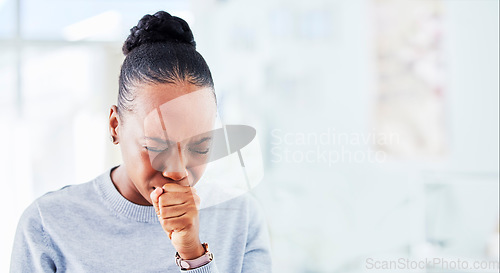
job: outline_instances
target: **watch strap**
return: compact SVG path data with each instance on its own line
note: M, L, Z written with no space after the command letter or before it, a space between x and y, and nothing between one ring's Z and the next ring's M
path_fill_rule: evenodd
M176 256L176 263L181 269L186 270L197 268L207 264L211 261L213 260L213 255L209 250L207 242L202 244L205 250L205 253L201 256L197 258L189 260L182 259L177 251Z

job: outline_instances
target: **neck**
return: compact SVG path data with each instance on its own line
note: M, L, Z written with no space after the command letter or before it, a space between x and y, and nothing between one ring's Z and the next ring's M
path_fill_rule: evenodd
M132 181L128 176L124 165L122 164L116 168L111 171L111 179L114 185L120 194L125 198L131 202L140 205L147 206L151 205L139 192Z

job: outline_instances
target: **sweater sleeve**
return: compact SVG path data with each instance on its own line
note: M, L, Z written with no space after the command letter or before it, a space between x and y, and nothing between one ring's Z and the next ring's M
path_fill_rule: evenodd
M255 272L264 273L272 272L272 266L270 250L270 240L268 232L268 228L260 206L253 197L250 197L249 214L249 224L245 255L244 256L242 268L242 273L251 273Z
M35 200L23 213L17 227L11 258L10 273L26 272L56 272L55 257L55 252L44 230L39 208L37 203Z
M200 267L189 270L183 270L179 271L182 272L187 273L185 272L194 273L219 273L218 269L217 268L215 259L214 259L207 264Z

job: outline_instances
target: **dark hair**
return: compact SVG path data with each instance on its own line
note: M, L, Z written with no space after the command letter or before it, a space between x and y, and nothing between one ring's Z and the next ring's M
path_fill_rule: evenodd
M132 110L131 102L135 99L135 88L141 84L178 83L187 82L202 87L210 87L213 92L214 87L213 80L209 68L204 59L196 50L196 46L191 29L185 21L164 11L159 11L152 15L146 15L130 30L130 34L124 43L122 50L126 57L121 67L119 81L118 112L121 116L123 110Z

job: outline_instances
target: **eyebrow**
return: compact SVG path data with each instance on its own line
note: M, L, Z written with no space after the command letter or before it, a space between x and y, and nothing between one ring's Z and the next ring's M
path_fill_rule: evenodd
M166 141L160 138L152 137L144 137L144 139L152 140L160 143L167 144L173 144L174 142L167 140ZM210 137L205 137L193 143L190 144L194 145L198 145L208 140L209 140L213 139Z
M153 137L149 137L145 136L144 139L151 140L161 143L167 144L171 144L175 142L173 142L168 140L164 140L160 138Z
M193 143L191 144L194 145L198 145L208 140L211 140L211 137L205 137L200 140Z

